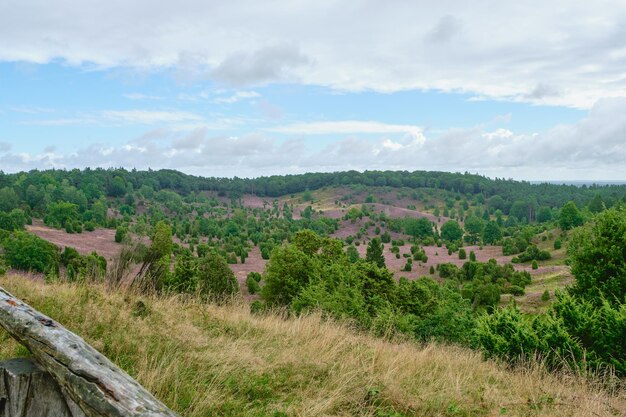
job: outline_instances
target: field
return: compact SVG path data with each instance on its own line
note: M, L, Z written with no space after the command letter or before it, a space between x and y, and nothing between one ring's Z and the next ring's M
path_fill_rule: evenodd
M344 324L324 321L317 315L289 318L279 315L252 315L246 305L238 303L223 306L204 304L174 296L157 298L110 292L100 286L80 286L65 284L44 284L16 275L0 277L0 285L80 335L130 374L173 409L187 417L214 416L544 416L616 416L626 414L626 398L623 391L609 392L591 380L563 373L550 374L534 363L516 370L494 361L484 361L477 351L436 344L420 345L409 341L380 339L351 330ZM29 354L4 333L0 333L0 359Z

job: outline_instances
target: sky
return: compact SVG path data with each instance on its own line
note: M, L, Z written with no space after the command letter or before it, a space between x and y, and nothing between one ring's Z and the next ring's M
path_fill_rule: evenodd
M239 177L351 170L433 170L476 173L492 177L532 180L626 180L626 1L432 1L234 0L230 1L186 0L177 1L1 0L0 5L0 170L7 172L50 168L119 167L143 169L169 168L201 176Z

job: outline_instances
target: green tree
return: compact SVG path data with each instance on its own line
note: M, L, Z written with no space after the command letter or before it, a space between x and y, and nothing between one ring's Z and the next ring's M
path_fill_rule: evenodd
M168 278L173 245L172 238L172 228L166 223L160 220L155 227L151 245L148 250L141 268L136 277L134 283L142 291L161 290Z
M596 194L592 200L590 201L588 206L589 210L593 213L598 213L602 211L605 208L603 200L600 194Z
M46 216L44 218L45 223L54 227L62 228L66 228L68 224L72 225L79 220L78 206L75 204L63 201L49 204L47 208Z
M289 305L294 298L299 294L301 290L311 282L320 279L320 265L317 259L306 254L294 245L285 245L274 250L266 266L265 283L262 289L262 297L271 305Z
M17 194L13 188L8 187L0 188L0 211L9 212L19 207L19 198Z
M385 265L385 261L383 253L384 251L384 247L380 239L377 237L371 240L368 245L366 252L366 259L368 262L372 262L378 266L379 268L383 268Z
M537 216L537 221L541 223L546 222L552 220L552 211L549 206L548 208L547 206L543 206L539 208Z
M112 197L119 197L123 196L126 192L126 183L124 179L120 176L115 176L112 180L108 188L108 195Z
M483 231L483 240L485 244L492 245L499 241L502 237L502 233L500 228L495 221L489 221L486 225Z
M471 216L465 221L464 225L465 229L468 234L468 239L470 243L477 243L479 240L485 226L484 225L483 220L475 216Z
M568 201L562 208L559 215L559 225L562 230L569 230L575 227L579 226L583 224L583 218L579 210L576 205L573 201Z
M405 230L407 234L416 238L421 239L428 237L433 236L433 225L431 221L426 218L422 218L417 219L413 218L404 218L404 224Z
M588 224L574 233L569 244L568 249L572 274L575 278L575 284L572 289L573 292L586 298L598 301L602 296L612 303L625 301L626 293L626 208L611 208L600 213Z
M4 252L4 256L8 264L14 268L28 271L47 272L53 272L58 274L59 262L60 258L57 247L51 243L32 234L21 231L17 231L7 237L3 242Z
M459 240L462 238L464 233L458 222L454 221L455 220L450 220L445 223L441 228L441 238L446 241L450 242L454 242Z
M210 252L198 261L198 289L200 294L214 301L221 302L234 295L239 293L239 286L234 274L223 257L215 252Z

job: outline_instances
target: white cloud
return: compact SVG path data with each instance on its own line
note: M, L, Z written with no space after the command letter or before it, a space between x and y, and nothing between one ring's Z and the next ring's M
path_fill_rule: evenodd
M422 130L420 127L412 125L390 124L374 121L344 120L346 121L327 121L319 122L297 123L283 126L268 128L266 130L271 132L287 134L312 135L329 134L345 134L358 133L373 134L396 133L410 133L416 135L421 135Z
M105 110L98 113L88 114L80 114L75 117L52 119L39 119L24 121L20 124L29 125L52 126L89 125L145 124L147 125L153 124L196 123L205 122L205 117L194 113L183 111L132 109L134 110Z
M197 122L205 119L201 116L193 113L182 111L166 111L144 110L108 110L101 113L104 118L112 121L136 124L172 123L175 122Z
M218 97L213 100L214 103L219 104L232 104L242 100L258 98L262 96L254 91L238 91L231 95L226 97Z
M205 176L253 176L314 171L382 169L463 171L476 172L492 176L533 180L585 179L590 180L626 180L626 118L626 98L601 100L580 122L555 127L543 133L527 135L504 129L488 130L483 126L466 129L450 129L437 136L429 137L418 130L406 132L406 127L354 121L335 125L317 125L317 133L345 133L344 138L320 148L304 137L284 140L267 133L251 133L239 136L217 136L205 127L184 131L168 128L153 130L123 145L94 145L63 155L51 148L40 153L13 153L5 146L0 158L0 165L6 171L27 170L32 168L118 166L145 168L170 168ZM302 132L306 129L293 129L293 132Z
M341 90L373 90L387 92L410 89L429 89L465 92L481 97L588 108L600 98L626 96L626 53L624 49L626 2L614 0L553 0L547 5L544 0L513 2L473 1L431 2L397 1L384 8L376 1L305 0L286 6L284 2L243 0L226 2L186 1L183 7L175 2L155 2L151 0L92 2L73 0L54 2L39 0L4 0L0 5L0 38L12 41L0 43L0 61L43 63L60 60L70 65L86 65L92 68L129 68L141 71L172 69L184 79L207 79L234 85L246 85L273 82L295 82L327 86Z
M162 100L163 98L164 97L153 95L149 95L141 93L128 93L123 95L126 98L130 100Z

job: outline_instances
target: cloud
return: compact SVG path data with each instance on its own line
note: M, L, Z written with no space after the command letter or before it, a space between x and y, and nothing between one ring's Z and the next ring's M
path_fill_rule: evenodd
M431 31L426 34L426 40L433 43L444 43L449 41L460 31L461 27L460 21L453 16L447 15L441 18L432 29Z
M257 98L262 96L260 94L254 91L239 91L227 97L218 97L213 100L214 103L219 104L232 104L242 100L249 99Z
M414 133L421 136L422 128L412 125L390 124L374 121L367 121L347 120L345 121L329 121L317 122L297 123L278 127L268 128L266 130L271 132L287 134L312 135L339 134L362 133L369 134L392 133Z
M126 98L130 100L162 100L163 98L164 97L153 95L148 95L141 93L128 93L123 95Z
M258 50L250 52L239 52L225 58L211 73L212 77L219 81L225 82L232 85L245 85L281 81L289 81L293 76L292 70L310 63L308 58L300 52L298 48L292 45L276 45L262 48Z
M0 153L8 152L12 147L12 146L10 143L6 142L1 142L0 140Z
M470 128L449 129L439 134L421 130L418 126L386 124L374 121L341 121L291 124L269 130L245 133L237 136L217 134L202 122L180 130L177 126L149 130L145 134L120 145L96 144L67 152L51 147L38 152L25 153L11 152L10 146L0 144L0 166L7 172L37 168L112 167L121 166L131 168L169 168L204 176L252 176L323 171L380 169L466 171L501 177L534 180L626 180L626 117L626 98L600 100L579 122L560 125L541 133L523 134L487 123ZM309 135L335 135L338 139L322 146L316 141L309 140Z
M176 3L147 0L101 2L96 5L76 0L66 0L61 3L37 0L5 0L0 7L0 38L12 41L0 43L0 61L18 62L20 67L36 68L32 63L58 62L95 69L111 68L147 72L164 70L180 74L183 80L210 80L239 86L278 82L292 82L326 86L342 91L376 90L382 92L421 89L470 93L477 97L589 108L600 98L626 96L626 53L624 49L626 2L613 1L553 0L547 8L544 0L494 3L486 0L470 2L432 2L426 7L420 2L396 2L382 10L374 0L359 0L352 2L303 0L289 6L274 0L261 3L249 0L227 2L187 1L184 8Z
M194 113L183 111L132 109L134 110L105 110L98 113L88 114L82 114L68 118L49 119L29 120L20 123L26 125L51 126L94 125L144 124L146 125L153 124L196 123L205 122L205 117Z
M119 122L135 124L173 123L176 122L193 122L204 121L203 117L194 113L182 111L165 111L143 110L108 110L101 113L104 118L115 122Z

